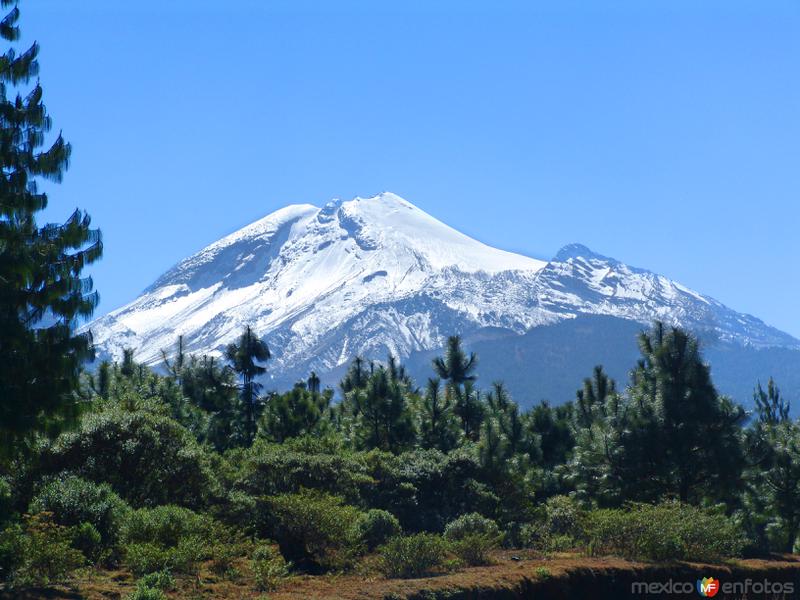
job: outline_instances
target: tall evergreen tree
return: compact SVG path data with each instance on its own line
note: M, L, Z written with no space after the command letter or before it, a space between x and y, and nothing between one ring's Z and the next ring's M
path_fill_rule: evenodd
M453 449L458 444L458 426L455 420L452 401L442 390L441 379L433 377L428 379L425 391L421 399L419 411L419 426L420 442L423 448L435 448L445 452Z
M731 497L735 488L741 488L741 471L744 465L741 438L741 426L745 419L745 411L718 394L712 382L709 367L704 361L696 337L677 327L669 327L657 322L651 331L642 333L639 340L642 358L633 374L631 396L639 418L649 423L639 444L646 452L639 459L651 468L650 479L659 495L673 494L683 502L694 501L704 497Z
M607 399L616 393L616 383L604 371L602 366L599 365L594 368L592 377L584 379L583 387L576 392L575 411L575 417L582 427L587 427L595 419L595 411L605 406Z
M361 357L357 356L352 361L344 377L340 383L340 387L344 395L353 390L356 389L365 388L368 377L375 367L372 363L366 364L365 360Z
M357 444L363 448L370 449L375 448L395 452L406 449L412 445L416 434L408 399L409 391L403 382L393 378L388 368L382 366L372 369L363 387L354 388L346 395L346 403L355 418L353 422Z
M527 426L530 432L528 436L533 435L539 438L543 464L545 468L552 469L558 465L565 464L570 456L575 444L572 425L574 408L572 402L553 408L547 401L543 401L528 412Z
M578 490L607 504L614 504L627 500L652 501L672 496L684 502L717 501L734 502L743 487L741 475L744 463L741 425L746 415L742 409L718 394L712 382L709 367L704 363L696 338L679 328L656 323L651 331L641 333L639 340L642 357L632 375L627 397L623 398L614 393L607 393L605 403L596 402L590 413L584 411L584 418L576 418L576 445L572 468Z
M176 343L175 354L172 360L169 359L166 350L161 349L162 359L163 361L168 373L180 384L183 376L183 371L186 365L188 358L185 349L184 337L180 335Z
M445 394L454 401L455 411L461 421L463 432L468 438L477 439L483 415L483 409L479 392L473 384L477 377L474 372L477 365L477 356L474 352L467 355L463 348L460 336L449 336L447 343L444 356L437 357L431 362L437 376L446 381Z
M81 276L84 267L101 258L102 246L99 231L90 228L89 216L77 209L63 224L38 225L36 215L48 206L48 195L38 189L37 180L60 182L69 162L71 149L60 134L45 149L46 135L53 125L42 102L43 90L38 81L23 93L23 87L38 75L39 44L35 43L19 54L12 46L0 58L0 357L0 453L9 456L17 443L29 438L36 431L52 433L73 421L80 410L76 397L81 364L92 355L90 336L75 334L77 320L91 315L98 301L91 279ZM0 37L13 44L19 39L19 10L15 5L0 22ZM11 0L0 0L0 6L7 8L17 3Z
M297 385L290 391L283 394L275 394L270 398L261 421L261 427L264 435L269 439L279 442L283 442L290 438L317 432L323 421L323 418L332 398L332 390L328 389L325 393L320 393L318 389L314 392L306 386Z
M461 385L451 385L449 389L454 400L454 411L460 420L463 433L466 438L475 441L479 438L481 425L484 419L485 409L480 390L474 384L473 380L467 380Z
M473 382L476 378L474 371L477 366L477 357L475 353L470 353L468 357L466 353L463 349L460 336L450 336L447 341L445 353L444 357L436 357L433 361L433 366L437 375L448 383L451 387L458 387L462 386L467 382Z
M272 358L268 346L254 334L250 326L246 326L238 341L227 346L225 356L230 362L233 369L241 378L241 400L244 420L243 427L245 444L250 445L255 437L256 429L256 422L260 408L259 392L263 387L254 379L266 372L266 368L258 363L262 363Z
M759 381L753 395L754 400L759 421L763 423L774 424L780 423L789 420L790 404L782 395L778 387L771 376L770 376L766 392L762 387Z
M320 393L321 381L317 374L313 371L312 371L307 381L307 388L312 394L316 394Z

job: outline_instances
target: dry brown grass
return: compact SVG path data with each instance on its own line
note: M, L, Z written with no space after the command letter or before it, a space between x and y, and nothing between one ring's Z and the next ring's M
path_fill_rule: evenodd
M236 566L241 575L231 579L214 575L208 568L203 568L198 577L177 577L177 590L166 592L169 598L177 600L255 600L263 597L272 600L358 600L440 598L525 598L540 590L549 598L582 598L580 589L596 589L595 598L608 597L600 593L605 582L635 579L656 580L675 574L690 577L697 573L711 574L724 580L749 576L800 579L800 556L775 557L771 560L742 560L714 566L680 563L670 565L638 563L612 557L592 558L567 554L545 557L522 551L501 551L494 555L495 565L472 567L421 579L391 580L381 577L373 567L363 567L356 573L316 576L298 575L286 580L278 590L265 594L256 590L247 562L242 560ZM135 579L125 571L86 570L76 577L70 586L26 591L0 591L0 600L30 600L42 598L57 600L123 600L135 587Z

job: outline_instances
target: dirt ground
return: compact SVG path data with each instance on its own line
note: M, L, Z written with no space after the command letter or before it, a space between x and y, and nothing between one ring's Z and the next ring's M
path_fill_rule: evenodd
M535 598L566 600L635 597L630 594L630 581L665 581L670 578L694 582L697 577L712 576L723 581L737 581L746 578L794 582L800 597L800 556L777 556L770 560L742 560L719 565L701 565L688 563L660 564L637 563L613 557L591 558L567 554L544 557L517 551L503 551L494 555L494 565L468 568L418 579L387 579L368 567L357 573L310 576L299 575L286 580L278 589L267 594L256 590L246 572L246 565L241 565L242 577L220 578L203 569L198 577L179 579L177 589L166 593L168 597L177 600L202 600L243 599L252 600L497 600ZM122 600L136 588L134 578L126 572L86 570L69 586L25 591L0 591L0 600L28 600L43 598L58 600ZM716 598L738 597L721 594Z

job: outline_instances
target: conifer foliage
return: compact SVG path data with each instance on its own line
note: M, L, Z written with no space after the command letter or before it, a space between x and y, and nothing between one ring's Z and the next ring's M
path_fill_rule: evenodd
M98 301L91 278L81 276L84 268L101 257L102 249L99 230L91 229L89 215L77 209L63 224L38 224L35 216L48 206L48 197L36 183L42 180L60 182L69 163L71 148L59 133L51 142L46 139L53 123L42 103L43 91L37 79L39 46L35 43L19 54L13 45L21 37L17 23L20 12L13 0L0 0L0 6L10 10L0 22L0 36L12 46L0 58L0 356L0 453L8 455L15 444L28 438L35 431L53 432L74 419L79 406L74 397L81 363L92 354L90 336L75 334L76 321L91 315Z

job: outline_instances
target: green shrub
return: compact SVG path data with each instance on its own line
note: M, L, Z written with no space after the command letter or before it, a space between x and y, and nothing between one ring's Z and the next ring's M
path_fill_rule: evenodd
M108 484L98 484L70 474L63 474L44 485L30 503L29 510L31 514L44 511L51 512L55 521L62 526L81 526L85 523L91 524L101 537L102 547L113 547L118 543L120 526L130 511L129 507L112 489Z
M10 580L23 561L24 536L24 532L21 524L15 523L0 531L0 582Z
M265 499L273 521L272 536L278 543L282 554L293 562L313 568L330 569L344 568L350 565L361 550L361 545L354 527L361 514L355 507L344 504L342 498L324 493L305 490L297 494L287 494Z
M71 528L72 546L79 551L91 562L96 563L100 561L103 556L103 547L101 535L91 523L86 522Z
M563 536L578 537L582 534L583 522L585 518L585 513L573 499L567 496L554 496L547 500L545 504L545 528L547 533L554 536Z
M469 534L457 541L450 542L449 546L451 551L466 564L471 566L491 564L491 551L499 547L501 538L478 534Z
M383 544L389 539L402 533L401 527L396 517L387 511L376 509L372 509L361 515L356 523L356 527L359 537L370 551Z
M163 591L157 588L142 586L138 586L132 593L127 596L126 600L167 600L167 598Z
M11 486L7 479L0 475L0 529L12 518L12 506L13 502Z
M25 517L24 534L21 539L21 560L13 576L14 583L24 586L44 586L64 581L72 571L83 565L84 561L83 555L71 545L72 537L70 531L65 527L55 524L50 513L45 512Z
M487 518L477 513L470 513L461 516L447 524L444 533L444 537L449 541L458 541L463 539L468 536L477 534L496 538L500 536L500 531L495 521Z
M392 539L380 548L381 567L384 573L389 577L410 578L422 576L442 567L447 556L448 545L441 536L428 533L421 533L407 536L399 536Z
M60 435L52 445L44 449L40 458L39 475L56 474L65 471L70 471L85 479L97 482L106 482L123 498L134 506L155 506L170 503L195 508L207 505L210 498L218 493L219 485L211 467L210 458L189 431L171 418L146 412L129 412L113 408L85 415L78 429Z
M209 517L178 506L167 505L148 509L140 509L131 511L122 527L122 537L126 543L152 543L167 547L176 546L181 539L188 536L194 536L201 537L209 534L214 521Z
M632 559L661 561L670 560L717 561L723 558L739 556L746 541L741 531L733 521L720 514L677 502L666 502L658 505L632 504L623 509L596 510L588 514L587 525L590 552L594 554L613 554Z
M251 534L264 529L265 525L259 522L258 503L256 496L251 495L241 491L234 490L226 493L225 497L220 500L213 508L213 513L215 518L228 525L234 526L244 532Z
M193 574L197 573L199 562L209 556L209 547L204 539L192 536L180 539L176 546L166 547L151 543L132 543L127 545L125 551L125 563L134 575L139 576L165 570L173 571L178 573Z
M368 473L376 483L361 490L363 501L369 507L386 509L396 516L405 531L439 531L449 522L463 514L473 512L492 515L501 501L485 480L486 474L473 447L467 446L445 454L437 450L417 450L396 455L373 451L365 455L368 465Z
M223 531L219 524L209 517L178 506L160 506L152 509L138 509L130 513L122 528L122 538L125 543L125 562L134 574L141 575L167 569L182 573L196 573L198 563L212 556L214 543Z
M162 592L165 590L171 590L175 588L175 580L171 573L167 570L162 570L142 576L137 583L136 590L126 598L129 600L166 600L166 595Z
M574 499L566 496L554 496L546 501L539 512L540 517L537 521L523 524L515 534L515 540L520 546L534 549L545 553L566 551L581 545L585 538L585 534L587 514Z
M175 580L171 573L167 570L159 571L150 573L141 577L137 584L139 586L158 589L161 590L170 590L175 588Z
M139 576L161 571L172 567L173 562L171 549L164 548L158 545L150 543L132 543L125 546L125 563L128 568L134 575Z
M234 542L221 541L213 543L210 547L209 556L211 562L210 567L213 572L219 576L223 577L228 575L233 568L236 559L246 554L246 550L249 544L242 542Z
M490 552L499 546L503 537L494 521L474 512L460 516L445 527L444 537L449 543L454 554L469 565L481 565L490 563Z
M304 488L314 489L342 497L352 502L359 498L359 489L374 482L369 476L362 456L339 448L336 453L322 452L323 448L311 448L295 450L292 444L272 444L258 439L253 446L242 453L240 469L236 484L236 488L253 495L274 495L300 492Z
M289 576L290 563L286 561L278 549L274 545L263 543L255 548L252 556L251 565L255 578L257 587L261 591L272 591L276 589L280 582L282 580Z

